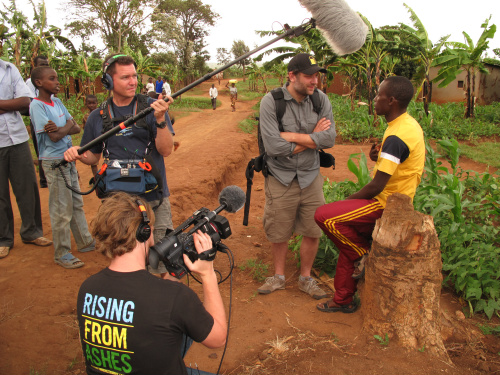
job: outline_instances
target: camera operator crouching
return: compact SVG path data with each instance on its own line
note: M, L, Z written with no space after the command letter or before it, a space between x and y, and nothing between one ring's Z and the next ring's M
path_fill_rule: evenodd
M181 283L156 277L146 271L149 249L153 244L154 212L144 199L124 193L115 193L103 201L92 224L92 234L96 240L96 250L111 259L108 267L84 281L79 291L77 309L83 353L85 358L87 374L103 374L107 373L152 375L209 374L195 369L188 369L182 360L193 339L212 349L225 345L227 329L225 312L212 262L201 260L193 262L184 254L184 261L187 267L201 279L203 286L204 302L188 287ZM212 241L209 235L200 231L193 234L196 251L201 253L212 248Z

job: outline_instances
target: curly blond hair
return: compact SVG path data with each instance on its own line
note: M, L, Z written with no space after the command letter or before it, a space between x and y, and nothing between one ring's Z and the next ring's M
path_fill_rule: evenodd
M92 230L92 234L96 241L96 250L111 259L122 255L133 250L136 245L136 231L142 221L142 214L136 201L138 200L145 206L148 217L150 221L150 226L154 225L155 218L153 211L148 203L143 199L137 196L131 195L121 192L117 192L106 198L102 202L94 219L91 224Z

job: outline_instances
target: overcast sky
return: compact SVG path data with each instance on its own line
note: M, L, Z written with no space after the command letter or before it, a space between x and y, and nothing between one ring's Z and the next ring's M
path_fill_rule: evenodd
M481 24L492 14L491 24L495 24L500 28L500 0L475 0L471 1L459 0L385 0L381 1L367 0L349 0L347 2L351 8L365 16L376 27L401 23L412 25L407 9L403 5L404 1L412 8L428 31L431 41L435 44L442 36L451 34L449 41L464 42L462 31L467 32L475 43L482 33ZM235 0L201 0L206 4L211 5L213 11L220 15L216 25L210 31L207 41L207 49L211 56L211 61L216 63L216 49L222 47L230 49L234 40L243 40L250 50L271 40L273 37L260 38L254 30L279 30L285 22L292 26L296 26L308 20L312 15L295 0L253 0L249 1ZM64 0L44 0L49 10L48 18L49 24L63 27L65 15L61 10ZM28 16L31 6L28 0L16 0L19 9L25 11ZM495 37L490 43L490 49L500 48L500 31L496 31ZM284 42L278 42L267 48L279 46ZM9 0L0 0L4 4ZM491 51L488 56L494 57Z

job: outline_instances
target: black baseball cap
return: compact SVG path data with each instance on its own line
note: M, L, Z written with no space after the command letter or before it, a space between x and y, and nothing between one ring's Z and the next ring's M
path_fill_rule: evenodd
M307 74L311 75L319 71L323 73L327 73L327 70L317 65L316 61L314 57L306 53L299 53L291 59L288 65L288 72L292 71L296 71Z

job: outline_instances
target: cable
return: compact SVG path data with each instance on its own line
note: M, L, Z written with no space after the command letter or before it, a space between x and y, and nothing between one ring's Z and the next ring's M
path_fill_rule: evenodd
M76 189L70 185L69 184L66 178L62 169L62 166L57 166L62 176L64 181L67 188L76 193L80 195L87 195L93 192L96 188L101 179L101 175L98 175L95 179L93 187L88 191L86 192L80 192L82 191Z
M228 255L228 259L230 259L231 266L231 270L229 276L228 274L228 278L230 275L230 292L229 303L228 318L227 329L226 340L223 353L221 359L219 367L216 374L218 375L220 372L224 357L227 349L229 338L229 334L231 318L232 304L232 300L233 280L232 273L234 262L234 257L232 253L229 248L228 248L224 245L226 249Z

